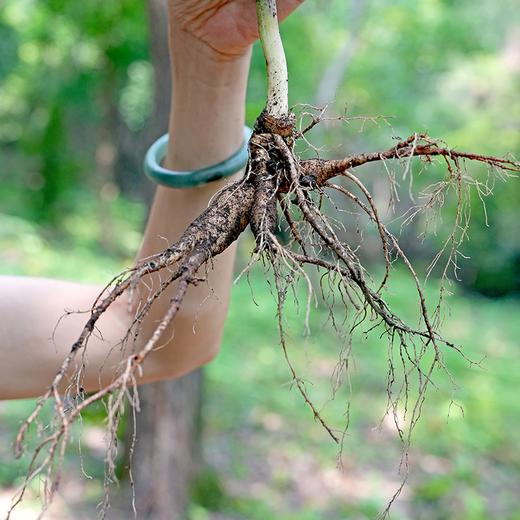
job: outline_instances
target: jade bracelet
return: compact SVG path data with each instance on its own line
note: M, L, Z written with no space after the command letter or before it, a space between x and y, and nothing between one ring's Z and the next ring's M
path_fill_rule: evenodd
M155 141L148 150L145 156L144 165L144 170L147 176L155 182L161 185L172 188L188 188L204 184L232 175L241 169L247 164L248 158L248 142L253 130L245 125L244 130L244 140L240 148L228 158L221 162L201 169L190 171L179 171L166 169L161 165L165 157L169 139L168 133L164 135Z

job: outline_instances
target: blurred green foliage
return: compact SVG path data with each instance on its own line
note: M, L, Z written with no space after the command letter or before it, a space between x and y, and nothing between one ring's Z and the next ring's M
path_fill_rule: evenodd
M341 456L345 478L336 480L326 471L337 451L290 382L290 374L278 345L272 294L265 287L263 272L256 270L248 283L235 286L221 354L208 368L205 411L207 452L222 449L223 438L232 449L224 458L216 456L223 481L232 489L240 488L249 501L239 504L220 498L216 505L229 515L251 519L274 518L282 520L316 518L345 519L374 519L400 483L399 466L401 444L388 416L381 424L387 405L385 383L387 366L386 343L376 330L363 341L359 336L353 343L350 376L332 400L331 377L343 341L326 325L328 311L324 306L312 311L310 337L303 334L302 309L289 304L285 318L290 357L300 376L307 382L307 391L329 422L340 429L344 424L348 401L350 425ZM494 301L480 297L465 298L458 294L449 299L449 315L442 330L464 348L464 354L476 362L485 356L482 367L470 364L454 351L445 353L452 380L440 371L433 376L437 388L430 391L414 434L410 456L410 480L390 516L399 520L518 519L520 512L517 490L520 485L520 445L517 434L520 418L520 404L514 390L520 383L520 376L509 367L517 362L520 322L501 318L519 313L519 302L505 299ZM417 316L417 304L412 285L404 273L396 273L388 297L411 323ZM257 483L246 490L238 486L241 481ZM433 284L427 289L430 300L436 292ZM242 316L248 316L246 327Z
M3 2L0 11L0 139L2 149L2 184L1 209L5 212L34 220L47 222L56 228L60 228L63 214L73 213L85 190L96 190L96 148L100 132L107 123L107 100L122 112L122 116L133 128L148 116L151 102L150 89L145 96L135 84L149 81L148 45L144 3L137 1L72 3L58 0L46 2L25 0ZM145 100L138 111L132 97Z
M290 96L292 104L315 103L321 79L346 41L354 44L351 58L330 102L328 114L388 116L388 124L337 124L311 135L311 142L328 150L329 157L360 150L371 150L391 145L393 137L426 131L458 148L499 155L520 153L520 84L519 13L514 0L502 0L500 7L492 0L480 2L441 0L387 2L383 0L309 0L281 26L290 70ZM135 0L73 3L56 0L41 3L35 0L5 0L0 7L0 117L1 175L0 211L26 219L50 224L50 229L63 232L63 215L77 212L77 204L86 198L111 203L119 196L117 190L107 188L96 152L104 131L113 132L113 118L135 133L142 128L150 114L153 100L153 69L149 59L146 5ZM487 199L488 219L486 223L481 201L474 192L472 199L473 226L462 252L472 260L464 263L463 280L467 286L492 296L520 290L520 239L516 229L519 182L510 179L507 183L496 181L494 196ZM263 107L265 92L264 66L260 48L256 45L249 84L247 119L250 124ZM430 260L441 237L410 252ZM428 174L415 178L418 191L439 176L434 166ZM384 174L381 167L365 168L368 185ZM473 175L486 178L484 168L469 166ZM409 231L411 244L419 232L416 227ZM106 246L107 240L100 233L99 242Z

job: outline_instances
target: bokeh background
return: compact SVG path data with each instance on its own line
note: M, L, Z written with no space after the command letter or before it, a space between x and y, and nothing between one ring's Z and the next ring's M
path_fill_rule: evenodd
M163 131L169 88L163 25L151 22L161 20L161 2L94 0L87 2L4 0L0 8L0 273L63 278L102 284L131 261L139 243L153 188L139 169L145 148ZM304 336L301 311L296 306L287 316L290 349L302 376L312 383L312 396L338 429L350 421L341 456L293 388L278 345L274 300L262 270L255 270L234 287L221 355L205 369L198 465L187 514L191 520L267 519L288 520L374 518L385 506L404 477L398 470L402 445L385 413L387 347L378 334L353 336L353 367L350 380L332 401L330 381L342 345L327 323L328 310L321 302L311 315L311 336ZM457 148L496 155L520 154L520 12L516 0L396 0L309 0L281 26L289 67L291 104L329 105L327 115L344 115L348 119L326 122L308 137L322 156L341 157L350 152L388 148L396 137L425 131ZM483 361L479 368L452 353L445 358L455 384L439 373L414 434L410 452L408 480L392 511L393 519L520 519L520 344L520 234L518 229L520 192L518 179L496 179L485 209L476 192L471 196L472 223L460 263L459 283L451 284L443 330L471 358ZM48 518L94 518L103 487L103 411L98 408L84 417L83 453L89 479L81 472L76 446L72 446L66 462L66 481ZM9 448L19 422L31 409L32 401L0 402L0 509L3 513L28 461L15 461ZM454 202L448 200L436 233L420 241L421 220L404 230L402 240L423 278L453 216ZM247 121L250 125L263 107L266 84L262 50L255 46L248 91ZM404 315L414 318L418 303L405 273L397 269L388 297ZM362 170L381 207L387 202L388 185L381 165ZM35 518L39 506L37 482L16 518ZM365 256L375 273L382 267L367 228ZM441 171L434 165L415 179L415 191L440 177ZM251 238L243 237L237 268L245 266L252 248ZM396 171L402 187L398 211L409 209L408 183ZM489 173L483 168L470 166L471 175L484 180ZM121 470L122 484L113 494L125 496L126 472ZM125 518L124 499L110 517ZM433 298L438 283L433 275L426 287Z

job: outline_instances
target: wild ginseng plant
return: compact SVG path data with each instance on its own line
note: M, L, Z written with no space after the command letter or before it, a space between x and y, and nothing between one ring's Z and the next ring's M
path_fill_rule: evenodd
M487 190L485 184L467 174L468 162L484 163L493 176L508 177L520 171L520 163L510 159L457 151L423 134L414 134L385 150L351 155L339 160L299 159L294 146L310 130L321 122L323 111L317 110L307 126L295 124L296 118L289 110L286 60L279 32L275 0L257 0L259 32L267 66L268 96L265 108L257 119L249 144L249 161L243 178L227 186L215 195L207 209L191 223L177 242L115 277L97 298L81 333L33 412L22 425L15 442L16 455L21 456L26 434L31 425L37 423L46 403L52 402L54 417L34 451L24 486L15 503L20 501L28 482L37 475L46 475L49 502L59 485L59 467L71 433L71 426L88 406L103 399L107 408L109 436L114 439L126 398L137 408L137 384L143 362L158 345L162 335L181 308L188 288L204 280L204 273L211 268L212 259L227 249L249 226L256 242L250 265L260 260L272 271L276 296L280 342L293 382L317 422L321 424L335 442L342 443L342 433L329 426L307 393L305 383L291 363L284 336L282 315L291 287L302 280L308 288L310 301L314 279L320 279L318 292L327 287L341 295L343 305L333 307L340 323L348 315L348 331L353 332L363 321L388 339L388 411L393 412L402 400L406 401L409 427L405 433L396 419L396 427L405 445L418 418L435 368L445 368L444 353L451 348L462 354L460 348L440 334L438 312L430 313L418 275L397 238L381 220L372 195L358 172L359 167L368 163L401 162L406 170L415 159L427 164L434 161L445 166L444 178L436 180L423 194L422 203L414 206L411 215L437 208L452 193L457 201L452 233L446 240L438 257L447 258L444 271L456 262L457 248L466 237L468 221L465 205L468 191L473 187L481 194ZM132 292L141 280L156 272L163 273L162 284L150 290L149 297L138 310L132 325L122 342L130 343L151 305L171 284L176 283L176 289L167 311L141 350L126 349L119 370L110 382L86 397L82 389L82 359L101 316L115 301ZM340 221L322 210L324 200L331 200L343 197L375 227L385 268L381 282L375 283L365 268L355 247L340 238ZM414 326L407 324L383 297L394 262L402 262L414 283L421 320ZM283 242L277 237L281 228L291 238ZM408 407L409 389L413 383L414 401ZM109 454L108 472L114 472L113 457ZM397 378L394 363L399 365L403 376Z

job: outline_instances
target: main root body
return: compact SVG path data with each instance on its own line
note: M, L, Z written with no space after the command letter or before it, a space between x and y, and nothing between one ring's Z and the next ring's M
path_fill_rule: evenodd
M342 160L300 160L295 153L295 142L305 134L294 130L292 116L277 120L263 115L259 119L249 145L250 158L244 177L220 191L212 200L208 208L186 230L178 242L122 273L110 282L94 304L84 328L48 389L20 430L15 445L17 456L21 454L27 430L38 418L47 402L54 400L55 419L34 453L25 484L17 500L22 498L27 482L41 473L48 475L47 500L51 500L59 483L59 464L70 436L71 425L88 405L104 399L108 408L109 430L113 436L126 398L137 407L136 393L143 362L157 346L162 334L178 313L188 287L201 281L203 266L210 268L211 259L224 251L250 226L256 241L253 259L262 258L272 269L277 290L280 340L294 382L316 419L336 442L341 443L343 434L329 426L306 393L305 385L291 363L284 336L282 314L289 286L301 279L309 286L309 298L313 290L308 269L315 270L337 288L342 299L345 313L350 313L350 333L364 320L389 338L388 411L395 411L398 403L404 398L410 426L406 435L396 420L396 426L405 444L417 420L435 367L444 367L444 349L460 349L440 335L438 315L430 315L419 279L397 239L381 220L371 194L356 172L357 167L370 162L402 161L407 169L415 156L426 162L441 160L446 166L446 177L432 185L421 206L413 206L412 213L435 207L451 189L455 191L458 203L453 232L443 249L445 261L444 275L453 261L459 244L464 238L466 224L462 204L466 187L472 185L481 188L481 184L467 175L463 164L469 160L484 163L494 173L504 176L520 171L520 164L511 160L460 152L445 147L425 135L415 134L384 151L349 156ZM152 335L140 350L127 349L119 371L110 382L91 395L84 396L82 381L83 370L74 368L86 349L100 317L118 299L130 295L143 278L160 271L167 274L164 281L138 310L132 328L136 328L154 301L172 283L178 283L168 310ZM386 269L381 281L376 283L368 277L356 250L338 236L340 225L322 211L322 202L331 198L333 193L352 203L376 228ZM420 325L413 327L405 323L386 302L383 295L393 262L398 260L403 263L415 283L421 318ZM417 391L412 406L408 407L408 385L415 374ZM393 359L397 359L403 371L401 379L396 378ZM131 342L136 332L131 328L122 342ZM277 237L281 228L290 238L283 243Z

